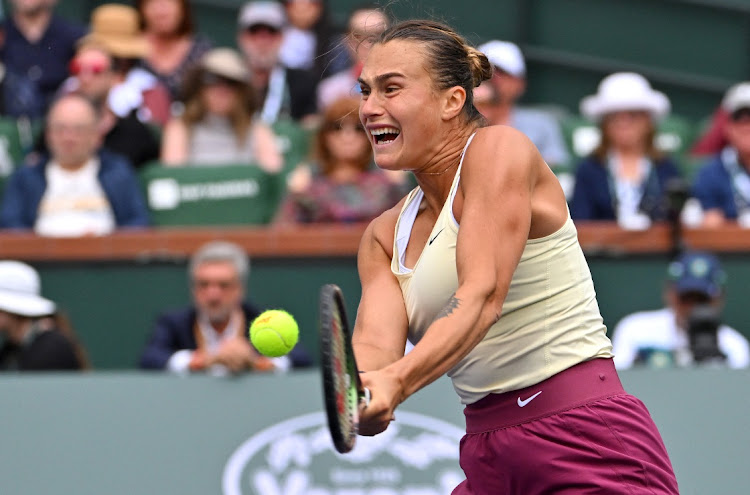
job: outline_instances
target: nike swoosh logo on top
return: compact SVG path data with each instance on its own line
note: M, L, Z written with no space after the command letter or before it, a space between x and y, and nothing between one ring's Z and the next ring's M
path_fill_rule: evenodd
M436 234L435 235L431 240L430 238L428 245L431 245L433 242L439 235L444 229L445 228L441 228L441 230Z
M522 400L519 395L517 402L517 403L519 407L524 407L527 405L538 396L543 392L541 391L540 391L535 394L531 396L524 400Z

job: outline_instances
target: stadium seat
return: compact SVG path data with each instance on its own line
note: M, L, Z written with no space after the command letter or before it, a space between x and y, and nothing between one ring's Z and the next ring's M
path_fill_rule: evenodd
M7 176L0 176L0 204L2 203L2 199L4 190L5 184L7 181Z
M25 150L30 146L33 140L33 130L31 124L26 120L22 121L7 117L0 117L0 176L8 176L19 162L23 159Z
M582 158L588 155L595 149L599 142L600 137L600 133L597 125L586 119L578 115L571 115L562 119L561 124L563 135L574 162L578 162Z
M269 223L273 219L284 192L283 174L270 175L255 166L241 165L207 166L165 167L158 163L152 163L139 172L153 224L158 226L260 225Z
M310 132L305 129L290 119L280 119L273 124L272 128L277 137L278 146L284 157L284 172L287 173L294 169L301 161L307 159L309 152L311 139Z
M674 156L679 157L686 153L691 145L695 136L695 126L687 119L683 117L674 115L670 115L660 122L657 131L656 140L656 144L659 149L664 152Z

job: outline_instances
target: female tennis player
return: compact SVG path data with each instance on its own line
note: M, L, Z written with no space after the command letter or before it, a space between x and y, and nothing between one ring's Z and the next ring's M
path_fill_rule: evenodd
M372 222L363 237L357 260L363 292L352 340L363 383L372 393L372 402L362 411L360 433L374 436L387 428L399 403L446 372L465 407L467 433L460 445L460 462L467 479L452 492L456 495L623 493L678 494L677 483L662 438L643 403L623 390L613 365L611 347L599 310L590 273L558 181L526 136L505 126L485 127L472 102L472 89L493 73L489 60L449 27L430 21L406 21L389 28L375 43L361 73L360 117L369 134L377 165L386 170L411 170L419 185L395 207ZM406 337L416 346L404 356Z

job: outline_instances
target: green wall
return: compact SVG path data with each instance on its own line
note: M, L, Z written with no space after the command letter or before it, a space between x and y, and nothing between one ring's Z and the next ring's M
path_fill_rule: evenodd
M59 304L69 313L77 332L90 354L94 367L100 369L126 369L135 367L142 348L160 311L189 304L185 260L154 260L137 263L60 264L56 263L35 264L41 273L44 293ZM251 298L261 308L283 307L293 313L301 324L301 343L317 357L317 308L318 290L324 283L335 283L341 286L347 300L350 321L354 321L360 289L355 260L351 258L277 259L257 259L253 261L248 289ZM637 310L656 309L661 306L661 293L667 265L667 256L607 257L591 255L589 260L603 317L610 331L622 316ZM722 256L729 278L725 321L750 337L750 313L746 309L744 284L750 277L750 255Z
M186 262L162 262L143 263L53 264L36 264L40 271L45 295L54 300L68 313L79 337L88 351L93 366L98 369L124 369L136 367L142 349L160 312L181 307L190 303ZM352 322L354 317L359 294L359 286L354 259L269 259L255 261L252 266L248 291L250 298L260 309L282 307L296 316L300 325L302 343L317 358L317 301L319 287L326 283L337 283L347 296Z

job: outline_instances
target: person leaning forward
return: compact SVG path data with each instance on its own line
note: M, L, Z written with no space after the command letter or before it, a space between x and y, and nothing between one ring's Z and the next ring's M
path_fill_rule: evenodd
M254 304L246 300L245 293L249 272L249 262L245 251L234 243L215 241L204 245L190 258L189 271L193 303L185 308L164 312L156 320L152 334L140 358L140 367L146 369L163 370L181 374L193 372L207 372L218 375L233 374L249 371L286 371L293 367L305 367L311 365L311 358L299 343L288 355L277 358L268 358L260 355L248 340L248 325L261 313Z
M371 402L360 411L360 434L377 435L388 428L398 406L415 392L447 373L465 408L467 432L461 443L460 462L467 479L454 489L453 495L542 494L578 494L589 489L604 493L678 494L677 482L663 441L645 405L623 389L612 361L612 348L599 310L590 273L559 182L528 137L507 126L482 127L483 119L472 103L472 89L493 74L489 60L451 28L437 22L414 20L395 24L375 40L359 78L361 88L360 117L370 139L376 164L386 170L411 170L418 185L405 199L370 223L363 236L357 259L362 291L352 342L363 386L372 392ZM407 339L416 345L404 355Z

